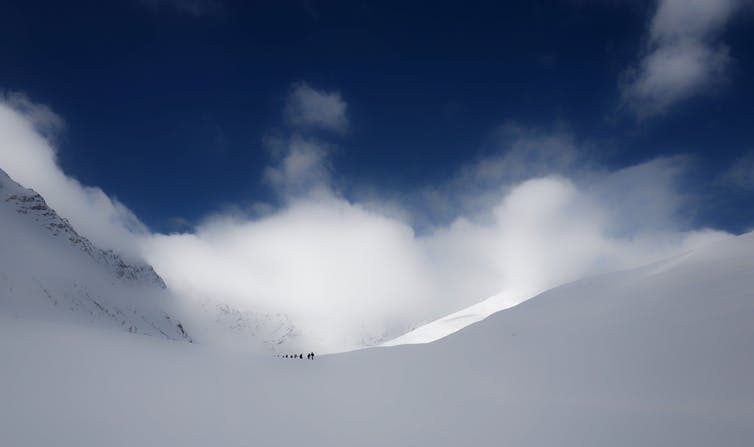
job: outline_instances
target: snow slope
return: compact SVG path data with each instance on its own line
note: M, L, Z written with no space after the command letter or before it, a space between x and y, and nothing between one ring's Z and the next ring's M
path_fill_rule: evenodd
M616 446L752 446L754 437L754 233L727 240L664 263L584 280L558 287L433 343L370 349L303 361L211 351L207 347L112 332L97 332L78 327L0 319L0 445L117 446L134 445L229 446L256 445L365 446L407 445Z
M382 343L380 346L396 346L406 344L418 344L429 343L441 339L477 322L481 321L494 314L517 305L533 297L504 291L485 300L466 308L420 326L400 336ZM723 240L729 236L721 234L714 234L709 238L701 239L690 244L697 248L702 247L707 244ZM671 260L665 260L656 265L666 265L677 261ZM686 255L682 254L672 259L681 259ZM688 248L689 252L694 249Z
M66 321L182 340L191 340L181 322L172 315L170 307L176 305L161 279L148 264L127 261L116 253L99 249L50 208L39 194L14 182L4 171L0 170L0 314L20 318L43 319L53 321Z
M470 325L478 322L497 312L510 308L524 301L529 297L515 296L504 291L481 302L418 327L407 333L380 344L385 347L409 344L420 344L433 342L452 334Z

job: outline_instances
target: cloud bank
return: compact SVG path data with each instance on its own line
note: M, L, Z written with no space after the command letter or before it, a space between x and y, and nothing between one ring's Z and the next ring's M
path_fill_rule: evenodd
M240 309L289 314L311 344L322 350L351 348L361 343L397 335L411 327L475 303L502 291L525 299L555 285L597 273L636 266L669 256L696 244L722 236L714 232L684 232L677 229L655 230L653 221L664 220L675 194L662 188L663 180L654 176L672 176L672 162L664 160L610 173L584 186L558 176L531 179L512 187L490 211L492 219L458 218L448 225L419 236L408 223L332 193L300 196L281 209L263 218L249 220L218 216L202 224L193 233L177 235L155 235L147 246L147 256L173 289L195 299L218 298ZM639 191L626 190L624 186L645 184Z
M55 151L34 122L49 114L25 112L7 100L0 107L0 166L20 182L41 192L86 235L109 247L128 240L153 265L172 290L188 302L214 301L243 311L287 315L300 331L302 346L319 351L344 350L394 337L416 326L503 292L524 299L564 282L607 271L636 266L658 260L726 235L709 230L687 231L679 216L685 204L677 186L685 165L682 158L657 159L618 170L608 170L582 161L574 139L560 133L533 132L507 126L498 152L465 165L445 184L426 187L421 195L440 197L449 217L447 223L435 222L419 233L415 228L411 203L385 203L376 198L366 201L343 195L333 185L333 171L328 155L333 143L315 140L309 133L312 121L292 122L291 134L276 140L272 164L266 169L263 180L276 189L285 200L258 218L235 213L212 215L190 232L171 234L150 234L126 208L96 188L85 187L65 175L55 162ZM338 97L344 123L346 106L339 94L313 91L312 97ZM289 104L297 101L299 85L293 87Z
M332 144L312 139L304 123L293 128L290 136L274 140L274 162L265 172L265 178L285 199L280 207L262 217L254 218L232 215L215 215L201 224L191 233L153 236L146 246L148 258L176 291L195 300L219 299L241 309L289 314L309 345L321 350L346 349L398 335L417 325L478 302L501 291L525 299L553 286L589 275L641 265L726 235L712 231L685 231L679 221L685 202L677 190L686 161L683 157L664 158L612 171L588 163L571 137L563 132L532 131L509 123L496 133L498 152L465 165L446 184L429 186L416 195L419 201L441 210L447 223L429 224L424 232L416 231L414 203L387 203L374 196L365 201L342 195L332 184L333 169L327 155Z
M623 100L642 118L663 113L674 104L702 92L724 81L727 67L730 62L729 48L719 40L719 35L728 20L737 9L746 3L742 0L660 0L651 22L648 39L640 60L626 72L622 87Z

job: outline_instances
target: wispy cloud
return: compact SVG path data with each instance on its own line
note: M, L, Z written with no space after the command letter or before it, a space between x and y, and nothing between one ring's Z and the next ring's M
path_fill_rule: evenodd
M623 100L640 118L664 113L673 105L685 99L702 93L724 81L727 68L731 59L729 49L719 38L721 31L733 13L746 2L740 0L660 0L651 23L645 47L639 61L625 72L621 84Z
M329 188L331 169L328 160L328 152L331 146L326 143L305 138L299 134L294 134L288 138L274 140L272 151L275 162L264 170L264 180L285 198L305 194L310 194L315 191Z
M75 228L102 247L115 249L127 255L139 257L140 253L135 243L136 237L147 233L147 229L132 212L121 203L105 194L100 188L85 186L64 173L58 164L53 142L58 131L62 129L65 122L48 107L31 101L24 95L17 93L8 93L0 98L0 167L16 181L41 193L49 204L62 216L71 220Z
M48 138L53 138L61 131L65 128L65 123L62 117L55 113L47 106L43 104L34 103L24 93L11 91L2 93L0 100L5 106L14 110L25 117L25 118L34 128L38 132Z
M754 152L751 152L740 157L733 161L731 165L723 174L723 180L730 185L749 190L754 190Z
M286 121L295 128L319 128L340 133L346 132L348 128L348 120L346 114L347 104L342 98L339 92L328 92L315 89L305 82L292 85L285 107L284 112Z

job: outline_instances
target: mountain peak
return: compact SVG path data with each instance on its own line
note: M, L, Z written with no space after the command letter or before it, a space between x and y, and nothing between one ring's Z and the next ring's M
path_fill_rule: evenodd
M142 262L130 262L114 251L101 249L84 236L78 233L68 220L60 216L49 206L41 195L18 184L4 171L0 170L0 220L5 231L0 233L0 246L4 255L0 262L4 274L0 276L0 290L4 290L0 309L19 316L35 318L44 315L53 319L60 317L49 305L62 311L57 313L67 318L83 319L101 325L115 325L130 332L137 332L180 340L191 340L180 322L162 309L172 298L163 280L150 265Z

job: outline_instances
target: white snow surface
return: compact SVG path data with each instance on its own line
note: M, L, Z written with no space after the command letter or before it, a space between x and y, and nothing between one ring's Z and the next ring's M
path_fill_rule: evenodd
M483 301L418 327L400 336L382 343L380 346L395 346L407 344L420 344L433 342L459 331L465 327L483 320L491 315L518 305L532 297L525 294L518 294L508 291L503 291ZM678 262L694 250L688 249L685 253L655 264L659 268L664 269ZM705 241L700 241L693 246L699 247L728 238L720 235Z
M452 334L470 325L478 322L497 312L510 308L525 301L527 297L517 296L507 292L502 292L481 302L421 326L405 334L381 344L381 346L395 346L407 344L420 344L433 342Z
M294 360L213 350L203 346L73 325L0 317L0 444L31 446L251 445L370 446L401 445L620 446L754 446L754 233L713 244L665 263L600 276L560 286L433 343L375 348L306 360Z

